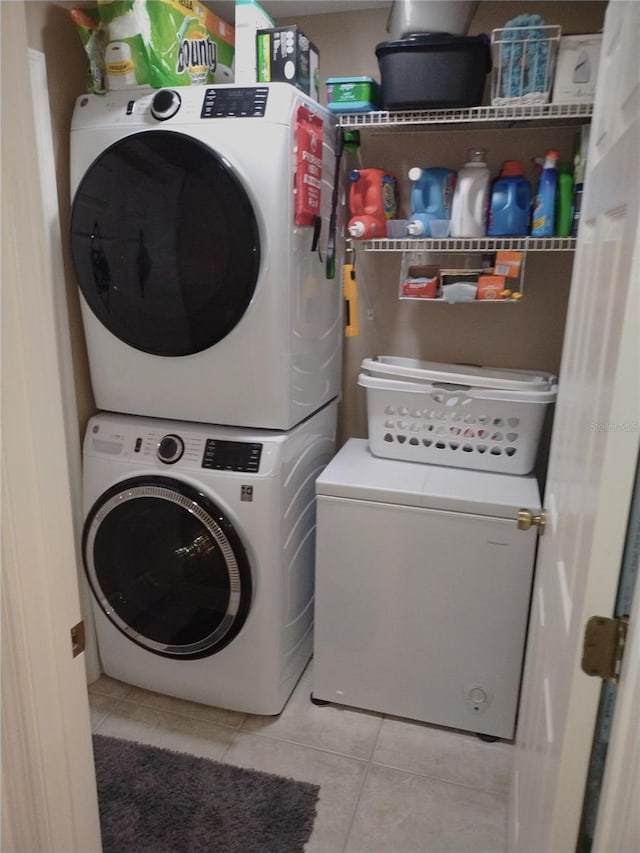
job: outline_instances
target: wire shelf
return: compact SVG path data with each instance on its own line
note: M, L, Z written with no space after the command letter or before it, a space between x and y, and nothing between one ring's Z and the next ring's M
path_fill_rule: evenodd
M370 252L414 252L418 251L435 252L493 252L503 250L509 250L527 252L575 251L576 239L555 237L547 238L519 237L521 238L468 238L422 239L417 238L397 239L388 238L367 240L350 240L350 248Z
M412 127L434 125L480 124L500 126L513 122L536 122L561 124L568 121L572 123L592 117L594 104L540 104L535 105L482 106L463 109L400 111L375 111L367 113L353 113L340 115L338 119L340 126L346 128L364 128L374 130L396 130L403 127Z

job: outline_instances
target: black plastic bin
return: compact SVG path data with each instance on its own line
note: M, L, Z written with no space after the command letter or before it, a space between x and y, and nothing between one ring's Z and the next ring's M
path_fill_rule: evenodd
M444 33L411 34L399 40L383 42L375 47L381 75L381 87L382 107L389 110L398 109L441 109L471 107L481 104L487 75L491 69L490 41L488 35L470 36L455 36Z

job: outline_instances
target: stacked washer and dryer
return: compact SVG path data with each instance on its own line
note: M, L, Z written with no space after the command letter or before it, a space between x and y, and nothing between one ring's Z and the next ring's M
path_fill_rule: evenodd
M99 413L88 422L83 451L83 559L93 598L99 653L105 674L146 689L225 708L257 714L279 714L311 654L314 588L315 480L334 454L342 336L342 298L337 282L327 279L319 248L327 248L335 163L335 128L329 113L289 84L124 91L78 98L71 128L71 250L78 281L92 384ZM302 108L322 126L321 205L314 228L295 224L296 122Z

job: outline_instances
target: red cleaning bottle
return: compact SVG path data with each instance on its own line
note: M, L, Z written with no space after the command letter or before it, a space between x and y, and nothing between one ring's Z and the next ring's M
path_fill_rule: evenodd
M351 218L348 224L349 237L360 239L382 238L386 236L387 221L396 218L398 203L398 183L396 178L387 171L376 168L354 169L349 174L350 185L349 196L349 205Z

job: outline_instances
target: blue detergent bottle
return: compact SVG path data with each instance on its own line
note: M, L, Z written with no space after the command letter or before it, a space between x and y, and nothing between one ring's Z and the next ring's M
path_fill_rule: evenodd
M495 180L492 187L489 214L488 235L496 237L507 236L526 236L529 231L529 222L531 202L531 183L524 177L522 161L510 160L504 162L500 176Z
M538 237L550 237L555 235L555 215L557 184L557 162L560 154L555 150L549 150L546 155L535 200L532 221L531 236Z
M419 237L431 237L430 221L435 220L449 220L451 216L451 205L456 182L457 174L454 170L444 167L421 168L414 167L409 170L408 176L412 184L410 197L411 213L411 218L407 227L407 232L410 236Z

